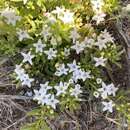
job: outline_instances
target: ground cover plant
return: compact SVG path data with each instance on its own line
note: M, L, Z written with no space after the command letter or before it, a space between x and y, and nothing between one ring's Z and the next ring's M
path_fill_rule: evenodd
M120 68L120 60L122 53L122 48L118 43L118 42L111 32L110 33L108 23L111 21L116 21L118 18L118 12L120 8L118 0L77 0L1 0L0 3L0 38L0 54L4 57L5 55L12 58L13 56L15 66L14 70L11 74L11 77L17 88L25 89L27 97L33 98L33 102L38 103L37 107L30 112L28 112L28 116L33 116L33 120L29 125L28 122L25 126L21 127L21 130L39 130L43 129L47 130L51 129L48 120L54 120L64 111L68 110L71 114L80 109L80 104L89 100L94 101L94 100L98 101L99 111L109 118L112 113L119 113L125 116L126 120L123 125L127 127L127 122L129 122L129 105L123 91L119 89L119 85L114 83L110 73L113 65ZM117 126L121 126L120 121L117 116L117 120L112 120ZM76 123L76 129L80 130L80 124Z

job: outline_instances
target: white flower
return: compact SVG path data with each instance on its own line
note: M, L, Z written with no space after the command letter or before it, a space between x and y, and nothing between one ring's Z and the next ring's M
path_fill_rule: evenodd
M98 58L94 57L94 61L96 62L95 65L96 67L101 66L103 66L104 68L105 64L105 63L107 59L102 57Z
M32 91L27 91L25 94L25 96L32 97L33 95Z
M98 98L100 94L98 94L100 93L96 91L92 94L97 98Z
M92 6L94 11L97 12L101 12L102 10L103 4L104 6L104 1L102 0L91 0Z
M50 100L51 94L44 94L43 96L43 92L41 97L42 99L41 100L41 104L44 105L46 104L47 105Z
M63 15L65 9L64 8L56 7L56 10L54 10L51 12L58 15L58 17L61 15Z
M5 10L1 12L1 16L5 17L6 19L7 24L13 24L11 25L15 26L17 21L20 21L21 17L16 15L15 11L11 9L7 8Z
M19 72L17 75L16 80L24 81L24 80L27 75L28 74L22 73L24 72Z
M20 42L21 41L25 39L32 39L27 32L27 31L19 29L21 30L17 31L18 37Z
M50 105L53 109L57 109L56 108L57 103L59 103L59 100L55 99L54 95L51 95L51 96L48 101L47 104L48 105Z
M40 52L41 54L43 52L43 48L47 47L46 46L46 44L43 44L40 38L37 43L33 44L33 45L36 49L36 53Z
M94 44L99 47L99 51L100 50L104 49L102 48L106 49L107 48L107 44L108 42L112 42L113 43L114 42L114 38L109 34L110 33L106 31L108 30L105 30L102 32L101 33L98 37L97 40L98 41Z
M20 66L22 65L16 65L16 66L15 70L14 70L17 75L16 80L18 80L23 81L26 76L24 69Z
M72 79L76 82L79 80L77 79L81 79L82 75L82 70L81 69L77 69L77 70L73 72Z
M103 81L102 83L102 88L100 88L97 90L101 93L101 97L104 99L105 99L109 96L107 95L111 95L115 96L118 89L118 88L115 87L113 83L112 83L108 85L106 85Z
M91 78L90 73L92 72L88 71L89 72L82 71L81 79L84 81L87 79Z
M44 52L48 57L49 60L51 60L56 57L57 51L58 50L53 50L55 49L51 48L47 51L44 51Z
M26 75L23 80L22 83L22 85L27 85L25 86L31 87L31 83L35 80L31 78L29 78L29 76L27 74Z
M41 88L38 92L38 90L34 90L35 95L33 99L33 100L37 100L38 102L38 104L42 104L43 105L48 104L48 103L50 100L51 94L47 94L46 91L42 91L43 89L41 91Z
M66 24L73 23L74 20L73 15L74 17L74 13L73 13L68 10L67 10L63 13L63 17L62 15L58 17L61 21L62 19L62 23L63 22Z
M103 110L104 111L108 111L112 113L113 111L113 107L114 105L112 101L106 102L103 101L102 104L104 105Z
M85 44L82 44L78 42L80 41L76 41L76 44L71 47L72 49L76 50L77 55L78 54L82 52L82 50L83 52L85 48Z
M71 32L70 38L74 39L73 40L73 42L74 44L79 37L80 39L80 36L78 32L77 31L76 26Z
M30 54L32 53L30 52L26 53L28 54L22 53L21 53L24 58L23 61L23 63L28 62L32 65L32 63L33 65L32 60L35 56Z
M107 47L106 42L107 41L98 37L98 41L94 44L99 47L99 50L106 49Z
M65 8L56 7L56 10L52 11L52 13L57 14L57 16L61 21L62 19L62 22L66 23L64 24L68 23L72 23L74 21L73 17L74 13L73 13L68 10L63 9Z
M102 79L101 78L97 78L96 80L97 84L101 84L102 83Z
M58 65L60 66L56 68L57 70L55 73L56 76L67 75L68 74L68 70L70 69L66 68L65 69L65 64L60 64L62 65Z
M14 70L16 74L23 73L24 73L24 69L20 66L22 65L16 65L16 66L15 70Z
M57 91L56 96L58 96L62 94L65 94L69 84L65 82L60 82L59 85L58 85L54 87Z
M70 55L70 48L66 49L68 48L64 48L64 54L66 57Z
M93 45L95 45L95 40L91 38L85 37L84 41L81 43L84 44L86 45L86 47L92 48Z
M104 13L98 13L94 15L92 19L96 21L97 25L104 21L106 16L106 14Z
M118 88L115 87L113 83L112 83L108 85L108 95L112 95L115 96L118 89Z
M114 40L114 39L109 32L105 29L105 30L101 32L101 33L98 37L98 39L102 39L103 40L107 43L108 42L112 42L113 44Z
M38 90L34 90L34 94L35 94L33 98L33 100L38 100L38 104L42 103L41 102L41 92L40 94ZM45 94L47 93L42 93Z
M81 67L76 64L76 60L73 60L73 63L67 64L67 65L69 68L69 72L73 72L80 68Z
M49 23L53 24L56 23L56 19L51 13L47 12L46 14L45 12L45 15L48 19Z
M70 95L75 97L77 100L79 96L82 92L81 87L79 84L77 84L74 86L76 87L70 90L71 94Z
M97 90L101 93L101 97L104 99L106 99L108 96L108 85L106 85L103 81L102 83L102 88L100 88Z
M89 78L91 78L89 70L88 72L87 72L80 70L82 69L77 69L77 70L73 72L73 74L72 79L76 82L79 80L77 79L82 79L84 81Z
M28 1L29 0L23 0L23 2L25 5Z
M47 84L49 84L49 82L45 82L45 84L40 84L41 87L39 91L46 91L46 92L51 89L53 88Z
M45 41L49 40L48 39L52 34L50 31L50 27L49 27L46 25L44 25L42 30L41 33L42 37L43 36Z

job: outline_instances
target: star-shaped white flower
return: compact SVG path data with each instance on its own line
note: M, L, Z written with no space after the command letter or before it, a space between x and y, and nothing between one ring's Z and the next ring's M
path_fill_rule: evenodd
M46 84L40 84L41 87L39 91L46 91L46 92L51 89L53 88L47 84L49 84L48 80L47 82L44 83Z
M85 37L84 42L83 40L82 44L85 44L86 47L91 48L92 48L93 45L95 45L95 40L91 38Z
M93 10L97 12L101 12L102 10L103 4L104 6L104 1L102 0L91 0Z
M8 23L6 24L13 24L11 25L15 26L17 21L20 21L21 17L16 15L15 11L11 9L7 8L1 12L1 16L5 17L6 19L4 20Z
M57 55L57 50L55 50L52 48L51 47L48 51L44 51L44 52L48 57L49 61L50 60L54 59Z
M104 63L108 60L106 58L100 57L101 58L94 57L94 61L96 62L95 65L96 67L101 66L103 66L104 67L106 63Z
M68 70L70 69L66 68L65 69L65 64L63 64L59 65L56 69L57 69L55 73L56 76L67 75L68 74Z
M65 9L64 8L56 7L56 9L52 11L52 13L57 14L58 17L62 15L63 15Z
M49 28L46 24L44 27L43 25L43 28L41 32L41 34L44 38L45 41L49 40L47 39L50 38L50 36L52 36L51 30L50 27Z
M67 64L67 65L69 68L69 72L73 72L80 68L81 67L76 64L76 60L73 60L73 63Z
M99 50L102 50L107 48L107 45L105 40L98 37L98 39L96 43L95 41L95 45L99 47Z
M104 13L98 13L94 15L92 19L96 21L97 25L104 21L106 16L106 14Z
M101 33L98 37L98 39L102 39L107 43L108 42L112 42L113 44L114 40L114 36L113 38L110 33L105 29L105 30L101 32Z
M90 73L90 71L86 72L80 69L78 69L74 71L72 77L72 79L76 82L81 79L84 81L87 79L91 78Z
M100 88L97 90L101 93L101 97L104 99L106 99L108 97L108 93L109 89L108 91L108 85L106 85L103 81L102 84L102 88Z
M37 100L39 105L40 103L41 105L41 92L40 94L38 90L34 90L34 95L33 100ZM46 94L45 92L44 94Z
M28 54L24 53L21 53L24 58L23 61L23 63L28 62L32 65L32 63L33 65L32 60L35 56L30 54L32 53L30 52L26 53Z
M42 104L43 105L48 104L48 103L50 100L51 94L47 94L46 91L42 91L40 87L40 90L38 91L39 90L34 90L35 95L34 96L33 100L37 100L38 102L38 104Z
M54 87L57 91L56 96L58 96L62 94L66 94L66 90L68 89L68 85L70 85L68 83L64 82L61 81L58 85Z
M22 85L25 85L29 87L30 88L31 87L31 83L35 80L33 78L29 78L29 77L26 73L26 75L23 80L22 83Z
M102 32L101 33L98 37L97 40L98 41L94 44L99 47L99 50L106 49L107 47L107 43L112 42L113 43L114 42L114 38L109 34L110 33L106 31L108 30L105 30Z
M47 47L46 46L46 44L43 44L40 38L37 43L33 44L33 45L36 49L36 53L40 52L41 54L43 52L43 48Z
M19 41L23 41L25 39L32 39L29 34L28 34L26 30L21 30L21 29L17 31L17 36L18 34Z
M63 13L63 17L62 15L58 17L61 21L62 20L63 23L68 24L75 22L74 21L74 17L73 19L74 14L75 13L73 13L68 10L67 10Z
M55 99L54 95L50 95L52 96L50 97L48 103L47 101L47 105L51 106L53 109L56 109L56 106L59 102L59 100Z
M104 105L103 110L104 111L108 111L112 113L113 111L113 107L114 105L112 101L106 102L103 101L102 104Z
M82 71L81 76L81 78L84 82L86 79L90 79L91 78L90 73L92 72L88 71Z
M16 80L18 80L23 81L27 75L26 73L25 75L25 70L20 66L22 65L16 65L16 66L15 70L14 70L17 75Z
M77 54L82 53L80 52L84 51L85 47L85 44L82 44L78 42L80 41L76 41L76 44L71 47L71 48L75 50Z
M77 40L81 37L80 36L78 32L77 31L76 27L71 31L70 38L74 39L73 40L73 43L77 42L75 41Z
M16 66L15 70L14 70L16 74L23 73L24 73L24 69L20 66L22 65L17 65L16 63Z
M118 89L118 88L115 87L113 83L112 83L108 85L108 95L112 95L115 96Z
M27 74L20 72L22 73L17 74L16 80L19 80L23 82L25 78L27 75Z
M79 96L82 92L81 87L79 84L77 84L74 86L76 87L70 90L71 94L70 95L75 97L77 100Z

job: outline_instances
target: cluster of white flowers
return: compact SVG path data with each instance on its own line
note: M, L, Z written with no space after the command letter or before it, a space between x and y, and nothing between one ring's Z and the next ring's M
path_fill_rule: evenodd
M64 82L61 81L60 83L55 86L51 86L50 87L49 82L47 82L44 84L40 84L40 89L38 90L34 90L35 95L33 99L38 101L39 104L50 106L55 109L57 104L60 102L57 98L56 100L56 96L58 99L58 97L67 93L70 83ZM70 91L70 95L75 97L77 100L79 96L82 92L80 88L80 86L81 85L77 84L76 83L75 88L71 88ZM49 89L50 90L54 88L56 91L56 95L49 93Z
M72 73L72 77L70 78L74 81L73 82L77 83L79 79L80 81L82 79L84 81L87 79L91 78L90 73L90 71L86 71L82 70L80 66L76 64L76 60L75 60L71 63L69 63L67 64L68 68L65 68L65 64L63 64L58 67L56 72L55 73L56 76L67 75L70 73Z
M115 96L118 89L118 88L115 87L113 83L106 85L103 81L102 83L102 79L100 83L102 86L103 87L99 88L95 93L94 91L94 95L97 99L101 94L101 96L103 100L108 99L108 96ZM109 102L103 101L102 103L104 106L103 111L109 110L107 111L112 112L113 112L113 109L112 109L114 105L113 101L111 99Z
M106 49L107 47L107 43L111 43L109 42L114 43L114 39L109 32L107 32L106 28L105 30L101 32L101 34L97 37L97 41L96 41L95 45L99 47L99 50Z
M26 86L31 87L31 83L35 80L33 78L29 78L29 75L25 73L25 70L20 66L22 65L16 65L15 72L17 74L17 78L16 79L21 81L23 86L25 85Z
M55 85L49 85L52 83L46 82L44 84L40 84L40 89L38 90L34 90L35 95L34 96L34 100L37 100L39 104L50 106L55 109L57 104L60 104L60 98L58 97L68 94L78 100L82 92L80 82L85 82L85 81L93 78L93 76L90 70L88 70L84 69L80 63L76 63L79 61L75 58L73 58L73 61L68 63L56 63L55 67L56 71L55 71L54 75L59 78L63 76L68 76L69 74L69 81L63 82L62 80L58 83ZM44 55L46 56L46 60L53 60L53 59L58 57L59 53L59 51L57 48L58 42L58 38L52 33L55 33L51 30L51 26L45 24L42 29L40 34L39 32L40 37L35 43L34 41L33 48L35 49L35 53L31 48L29 52L27 53L22 52L21 54L23 57L22 63L20 65L16 65L15 72L17 76L16 80L20 80L22 85L30 87L34 79L29 77L29 76L22 67L23 65L27 63L31 66L33 66L33 59L37 58L36 54ZM74 54L79 55L82 53L88 48L96 47L99 51L102 51L103 49L107 49L107 43L112 43L114 42L114 38L105 30L98 35L99 36L95 36L96 34L91 37L85 37L85 38L81 40L81 36L79 32L78 31L78 27L72 25L69 34L69 38L72 42L72 46L71 44L70 47L64 47L62 51L64 51L64 56L67 57L71 54L71 51L76 53ZM52 24L56 23L56 20L59 20L65 24L73 24L74 22L74 13L69 11L63 8L57 7L56 6L56 10L55 10L50 13L46 13L47 19L48 17L48 22ZM116 92L119 89L115 88L113 84L106 85L100 78L97 78L96 81L98 85L102 84L102 88L99 88L95 93L94 91L94 96L97 97L101 96L103 99L107 99L109 95L110 96L115 96ZM104 20L105 15L102 11L102 6L103 8L104 2L101 0L92 0L93 11L94 9L96 13L96 15L92 18L97 21L97 24ZM16 25L16 22L21 18L20 16L16 16L15 12L11 10L6 10L1 13L1 15L5 17L8 24ZM107 63L107 57L106 59L104 55L99 56L99 55L93 57L93 62L95 67L104 67ZM33 40L33 39L26 30L18 29L16 33L17 33L18 39L21 43L24 40L30 39ZM102 103L104 106L103 111L109 110L108 111L112 112L112 108L114 105L112 101L112 99L108 102L103 101ZM24 0L24 4L26 4L27 0ZM48 46L47 42L50 42L49 47ZM55 90L54 94L51 90Z
M63 8L56 7L56 10L52 11L52 13L56 14L59 20L60 19L63 23L68 24L75 22L74 21L74 13L69 11L70 10L66 10Z
M99 23L104 21L106 19L104 19L106 16L107 15L103 12L104 0L91 0L92 5L95 15L93 16L93 20L95 20L98 26Z
M55 109L56 108L56 104L60 102L56 99L55 100L55 96L53 94L49 94L48 91L53 88L50 86L49 87L49 82L44 83L46 84L40 84L40 87L42 87L38 90L34 90L35 95L33 99L38 101L38 104L46 105L50 106Z

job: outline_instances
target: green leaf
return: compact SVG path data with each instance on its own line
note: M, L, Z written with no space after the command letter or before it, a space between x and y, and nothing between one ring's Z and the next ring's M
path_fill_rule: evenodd
M41 115L41 109L37 108L39 109L35 109L27 113L28 116L36 116Z

